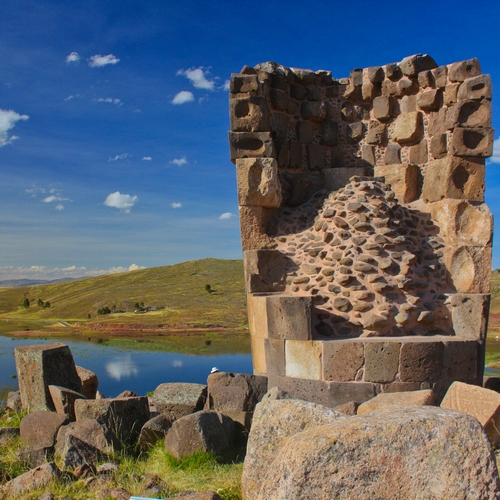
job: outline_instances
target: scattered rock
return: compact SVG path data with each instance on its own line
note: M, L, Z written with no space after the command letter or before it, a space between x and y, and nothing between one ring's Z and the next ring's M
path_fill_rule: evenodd
M4 485L2 492L5 499L13 498L17 495L22 495L36 488L43 487L50 483L50 482L61 478L61 472L53 462L47 463L18 476Z
M22 442L24 446L32 446L39 447L41 446L50 447L54 445L58 431L67 421L64 415L46 411L36 411L27 415L21 420L20 427L20 434Z
M359 415L384 408L395 406L399 408L407 406L434 405L435 400L433 390L428 390L410 391L404 392L382 393L370 400L360 405L357 410L357 414Z
M89 399L95 399L96 397L98 386L98 379L97 375L93 372L80 366L76 366L76 370L81 382L82 386L82 393Z
M182 383L166 383L158 386L155 390L151 398L153 404L158 412L167 414L172 422L186 415L202 410L205 404L207 393L207 386L202 384Z

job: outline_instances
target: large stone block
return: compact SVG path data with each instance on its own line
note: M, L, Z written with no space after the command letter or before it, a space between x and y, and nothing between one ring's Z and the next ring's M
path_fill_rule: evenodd
M431 70L432 73L435 81L436 86L440 88L444 88L448 82L447 74L448 72L448 67L444 65L437 68Z
M330 393L330 406L334 407L353 401L357 403L362 403L369 400L375 396L376 392L376 385L371 383L357 382L347 382L343 383L335 382L329 382L328 385Z
M373 173L378 177L382 176L385 177L385 182L390 185L400 203L409 203L417 199L419 195L419 190L420 170L418 166L413 164L404 163L402 164L397 164L380 166L376 166Z
M454 105L448 110L446 118L446 125L449 130L454 129L455 127L478 128L476 127L487 128L491 127L491 101L485 99L481 101L475 100L468 100L460 101Z
M427 203L441 200L445 198L460 199L466 199L476 201L484 201L484 179L485 171L483 161L453 157L448 157L430 162L427 167L423 185L422 199Z
M486 293L490 291L492 248L488 247L459 246L461 247L448 247L443 249L443 260L449 274L448 279L450 284L454 287L457 292L468 293Z
M382 393L370 400L362 404L358 407L357 414L359 415L389 407L419 406L430 405L434 405L434 395L432 390L418 390L420 391L404 392Z
M417 99L417 104L419 108L425 111L434 111L440 108L443 101L443 97L441 89L430 89L418 94Z
M286 372L285 353L285 341L280 339L273 339L269 338L264 340L264 344L266 360L267 373L271 375L285 376Z
M159 413L167 414L172 421L186 415L194 413L203 409L207 398L207 386L203 384L187 383L165 383L159 385L155 390L151 398L153 404Z
M322 379L322 342L318 341L309 341L287 340L285 343L285 353L286 369L286 377L318 380Z
M455 381L461 381L466 382L478 378L478 371L483 372L482 366L479 371L479 366L481 363L479 355L482 347L476 340L464 341L454 340L448 342L444 342L444 368L443 375L445 379Z
M434 159L440 159L444 158L447 154L448 149L447 142L447 133L439 133L431 137L430 144L430 153Z
M75 421L74 406L74 401L77 399L88 399L83 394L58 386L50 385L49 390L55 409L56 413L64 416L69 421Z
M251 349L253 368L254 374L259 375L266 375L268 370L267 369L266 357L265 346L265 338L261 337L251 336L250 339L251 345Z
M434 382L440 379L443 366L443 357L444 347L442 342L422 340L423 341L402 342L400 358L400 370L399 377L402 382Z
M422 165L426 164L428 161L428 146L427 141L425 138L419 142L419 143L409 147L409 162L413 164Z
M478 340L483 342L486 338L491 294L487 293L469 294L456 293L451 295L449 301L449 306L451 310L453 328L457 337Z
M15 353L16 368L23 409L32 411L43 410L54 410L54 408L48 387L50 385L59 385L80 393L82 392L81 382L77 374L72 354L68 346L60 343L41 345L16 347Z
M390 165L401 164L401 147L397 144L388 144L385 151L384 160L385 165Z
M239 158L250 158L261 157L276 158L276 152L273 139L270 132L229 132L229 141L231 157L231 161L235 164L235 160Z
M368 382L383 383L388 383L394 381L399 368L399 360L401 345L399 342L387 342L376 341L365 343L364 348L365 363L364 370L364 381Z
M67 423L65 416L53 412L45 411L35 411L25 416L21 421L19 430L22 443L26 447L46 447L48 448L53 446L60 427Z
M76 370L81 382L83 391L82 393L89 399L95 399L99 383L97 375L92 371L76 365Z
M450 147L450 153L453 155L463 157L488 157L492 156L493 152L494 130L490 128L473 128L457 127L453 130Z
M273 216L273 210L264 207L256 206L243 206L239 208L240 230L243 251L254 249L271 249L277 246L276 242L268 235L274 223Z
M304 120L319 121L323 121L328 118L330 113L328 108L329 106L326 101L307 101L302 103L300 108L301 112L301 116Z
M458 100L471 99L481 99L485 98L490 99L492 98L492 85L490 75L481 75L466 79L460 86L457 95Z
M394 128L390 137L395 141L401 143L412 142L418 140L422 137L423 130L422 123L422 113L416 111L404 114L398 116L394 124Z
M245 93L254 92L258 90L258 82L257 75L253 74L246 75L238 74L232 74L230 81L230 93L234 94L237 93Z
M323 379L329 381L344 382L355 381L359 370L363 367L364 361L364 352L363 343L354 341L332 341L328 342L323 342Z
M270 89L270 96L271 102L273 109L287 113L291 115L295 114L298 108L297 103L292 99L291 99L286 91L275 89Z
M371 120L369 123L368 131L366 136L366 140L367 144L377 145L381 145L386 141L387 135L387 126L383 123L376 120Z
M469 78L481 75L481 68L479 62L477 58L472 59L466 60L454 63L449 66L448 77L451 82L462 82Z
M323 123L322 128L322 135L324 144L328 146L336 146L339 141L339 125L337 121L329 120Z
M349 183L349 179L353 176L366 176L366 169L363 167L341 167L339 168L323 169L322 172L324 183L325 188L331 191L335 191L345 186Z
M247 293L257 293L278 291L283 288L285 277L285 269L283 255L278 250L244 250L243 256L246 279L246 283Z
M234 98L230 100L230 127L233 132L267 132L271 130L270 118L270 114L267 102L264 97L252 96L241 98Z
M307 146L308 168L312 170L320 170L326 167L325 146L321 144L312 143Z
M270 208L275 208L280 206L281 202L281 189L278 177L278 170L277 161L273 158L249 158L245 159L236 159L236 165L238 192L238 201L240 206L260 206Z
M459 246L463 245L478 246L488 246L492 244L493 230L493 217L487 205L483 203L471 202L467 200L443 199L444 200L434 202L428 206L434 222L440 229L439 236L444 239L447 246Z
M268 377L268 387L276 387L280 390L285 392L293 399L299 399L323 405L332 408L335 406L330 393L328 383L322 380L316 380L300 378L293 378L286 376L281 376L269 374Z
M462 383L457 381L452 384L441 403L441 408L452 409L475 417L485 429L492 444L496 445L500 444L500 394L494 391L472 385Z
M400 67L404 75L409 76L415 76L422 71L431 70L437 67L437 65L433 58L427 54L418 54L406 57L399 63L399 67Z

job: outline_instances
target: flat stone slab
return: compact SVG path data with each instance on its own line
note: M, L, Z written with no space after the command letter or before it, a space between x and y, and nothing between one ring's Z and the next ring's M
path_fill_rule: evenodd
M172 421L195 412L202 410L205 404L207 396L207 386L202 384L188 383L165 383L158 386L151 397L151 401L158 412L167 414Z
M388 407L397 406L397 407L410 406L434 405L435 398L432 390L422 390L418 391L399 392L387 393L383 393L378 395L372 399L360 405L357 410L358 415Z

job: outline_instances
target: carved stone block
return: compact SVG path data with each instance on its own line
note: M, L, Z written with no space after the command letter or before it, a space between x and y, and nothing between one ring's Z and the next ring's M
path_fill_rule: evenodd
M252 96L241 98L235 98L230 100L230 106L231 130L235 132L267 132L271 130L270 125L270 115L268 106L264 97Z
M237 158L246 158L265 157L274 158L276 157L276 153L273 140L270 132L229 132L229 140L231 157L231 161L234 163Z
M450 152L452 155L464 157L490 157L493 153L494 130L490 128L462 128L458 127L454 129L451 140L450 148Z
M240 206L259 206L271 208L279 207L281 203L281 189L278 177L278 172L277 161L272 158L247 158L245 159L237 159L236 164L238 191L238 201Z
M398 200L402 203L409 203L417 199L419 192L418 188L419 184L420 170L418 166L413 164L404 163L402 164L398 164L379 166L375 167L374 172L377 177L385 176L385 182L391 186Z
M286 340L285 345L286 377L318 380L322 379L322 342L318 341L308 341Z
M400 143L410 142L415 141L421 138L423 133L422 126L422 114L417 111L399 115L395 122L392 134L392 139Z

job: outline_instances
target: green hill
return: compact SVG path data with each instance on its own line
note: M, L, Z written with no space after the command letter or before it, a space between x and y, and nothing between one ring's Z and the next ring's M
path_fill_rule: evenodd
M0 319L40 321L49 320L72 321L109 324L175 325L236 328L246 325L246 312L242 260L224 260L208 258L179 264L52 284L0 289ZM98 310L108 307L122 312L98 316ZM137 303L149 309L158 309L139 314L135 313ZM51 306L44 308L37 305L39 300ZM28 309L22 306L26 298L30 303Z

